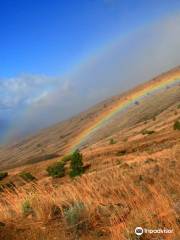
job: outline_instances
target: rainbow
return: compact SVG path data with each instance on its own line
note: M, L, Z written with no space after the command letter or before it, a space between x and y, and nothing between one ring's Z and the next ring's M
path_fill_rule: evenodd
M170 86L175 85L180 83L180 71L176 71L178 72L167 74L157 79L155 79L141 86L135 91L131 91L131 93L124 97L123 97L118 101L116 103L113 107L102 114L97 118L93 124L89 126L78 135L71 144L70 148L72 152L80 147L84 143L98 130L107 124L111 118L112 118L117 114L125 110L137 101L157 91L162 90L167 87Z

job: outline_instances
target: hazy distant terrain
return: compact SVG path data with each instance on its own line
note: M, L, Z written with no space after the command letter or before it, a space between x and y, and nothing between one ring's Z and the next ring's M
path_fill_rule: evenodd
M129 93L136 92L139 88L143 88L143 86L148 86L148 81L145 84L119 95L113 97L96 105L88 110L70 119L43 130L32 136L20 141L12 145L1 147L0 152L0 160L1 168L10 168L24 164L41 161L47 158L49 154L55 154L62 155L68 152L69 147L74 138L95 121L97 117L98 117L116 104L119 99L124 96L128 96ZM173 104L177 103L180 99L180 86L173 86L169 88L166 88L163 92L150 95L148 97L136 104L127 111L111 120L111 122L106 126L95 133L88 142L94 143L99 140L103 139L124 128L130 127L139 122L147 120L157 115ZM180 72L180 68L176 68L167 74L172 74L175 72ZM163 73L162 75L152 80L157 82L159 79L164 77Z

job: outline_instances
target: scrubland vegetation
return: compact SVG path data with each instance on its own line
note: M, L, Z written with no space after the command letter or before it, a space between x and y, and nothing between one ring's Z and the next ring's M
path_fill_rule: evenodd
M31 173L27 172L21 172L19 175L23 180L29 182L27 181L32 181L36 179Z
M116 144L116 142L112 137L109 142L109 144Z
M1 221L0 232L2 239L37 239L90 239L135 240L134 230L136 226L141 226L145 228L164 228L173 229L173 234L169 235L168 234L160 235L164 239L177 239L180 221L179 214L180 208L179 204L180 188L179 178L180 178L177 148L174 149L170 157L173 158L169 161L148 158L143 162L136 162L116 165L98 172L87 173L64 184L55 187L51 184L46 185L28 182L25 187L12 190L7 190L1 193L0 210L0 217ZM67 160L74 159L70 164L70 170L73 176L81 175L83 172L83 156L78 150ZM144 235L141 239L150 240L157 235ZM55 170L60 169L60 172L64 172L59 166L55 164ZM56 176L57 172L51 169L53 173L52 176ZM122 156L127 153L124 151Z
M55 163L47 168L48 175L54 178L61 177L63 177L65 175L65 171L64 164L65 166L64 162L59 162Z
M176 120L173 127L174 127L174 130L180 130L180 121L178 120Z
M146 135L150 135L156 132L152 130L144 130L143 129L142 134L144 135L148 134Z
M69 176L73 178L81 175L84 173L83 160L82 154L77 150L75 152L69 155L64 156L60 161L48 166L46 170L48 173L48 175L54 178L60 178L65 176L65 167L68 161L69 162L70 160L70 167Z

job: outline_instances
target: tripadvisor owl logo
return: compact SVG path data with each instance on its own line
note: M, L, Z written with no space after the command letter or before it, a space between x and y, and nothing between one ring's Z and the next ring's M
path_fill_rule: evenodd
M143 234L143 228L141 227L136 227L135 229L135 233L138 237L139 236Z

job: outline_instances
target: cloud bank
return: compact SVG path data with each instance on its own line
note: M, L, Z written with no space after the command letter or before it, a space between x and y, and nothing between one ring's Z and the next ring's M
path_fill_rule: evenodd
M23 110L15 117L10 129L6 135L6 140L16 139L27 134L36 132L40 128L46 127L54 123L65 119L73 115L106 98L121 92L151 78L180 64L180 14L175 14L174 16L168 17L136 31L123 38L117 39L86 60L73 71L65 76L61 77L33 76L22 76L16 79L12 79L0 86L0 95L4 91L9 92L8 97L4 98L0 103L0 108L9 108L21 106Z

